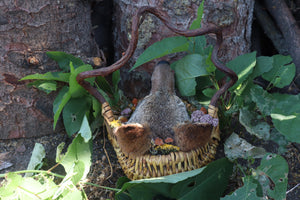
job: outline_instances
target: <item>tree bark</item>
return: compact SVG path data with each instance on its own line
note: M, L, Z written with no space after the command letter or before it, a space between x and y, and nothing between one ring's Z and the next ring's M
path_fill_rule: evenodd
M46 94L35 89L26 87L27 82L18 80L28 74L43 73L50 71L55 71L58 69L57 65L46 56L45 52L50 51L63 51L78 56L87 57L98 56L98 50L95 42L91 35L90 5L87 1L77 0L32 0L28 1L14 0L4 0L0 2L0 60L1 64L0 71L0 139L37 136L54 133L52 125L53 121L52 104L55 96Z
M221 1L217 0L207 0L204 4L204 14L202 22L202 28L212 23L225 23L231 26L224 31L224 41L219 55L224 63L231 60L237 56L246 53L250 51L251 28L253 13L254 1L248 0L225 0ZM167 12L172 19L172 23L176 25L181 29L188 29L193 21L197 16L197 9L201 2L200 0L187 0L183 1L177 0L157 0L153 1L147 0L135 0L131 1L125 0L115 0L115 27L114 31L115 43L115 58L120 58L122 54L127 48L130 38L131 16L139 7L147 5L160 7ZM147 63L133 72L129 73L128 71L134 64L139 55L148 47L161 39L175 35L156 18L151 15L146 15L139 29L140 35L139 42L135 53L126 66L121 68L121 87L126 95L131 98L140 98L149 93L150 87L150 76L156 61ZM166 58L172 62L181 56L177 54L171 55ZM215 42L215 38L208 36L208 40L211 44Z

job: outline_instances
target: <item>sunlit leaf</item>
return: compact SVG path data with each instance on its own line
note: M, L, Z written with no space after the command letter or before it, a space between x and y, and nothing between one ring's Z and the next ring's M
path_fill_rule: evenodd
M154 59L159 58L172 53L182 52L187 50L188 48L188 40L186 37L180 36L177 36L173 37L169 37L155 43L149 47L140 55L136 61L135 65L130 69L133 70L141 65Z
M31 157L29 163L27 167L27 170L32 170L36 169L37 166L41 165L42 161L45 157L46 153L45 154L45 150L42 144L38 143L35 143L34 149L33 149ZM32 173L26 173L25 176L26 177L32 176Z

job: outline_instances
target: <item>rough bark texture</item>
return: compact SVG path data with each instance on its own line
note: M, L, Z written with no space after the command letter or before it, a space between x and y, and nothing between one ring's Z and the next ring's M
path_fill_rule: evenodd
M97 56L97 46L91 35L90 6L87 1L77 0L66 0L62 1L52 0L32 0L28 1L14 0L2 0L0 3L0 69L0 139L37 136L54 133L52 125L53 121L52 106L54 95L48 95L33 88L26 87L26 82L19 82L18 80L26 75L36 73L42 73L57 70L57 65L46 56L45 52L50 51L63 51L78 56L90 57L91 56Z
M211 23L222 23L231 24L224 33L224 41L221 49L219 55L222 61L226 62L239 55L249 52L250 50L251 29L253 13L254 1L250 0L225 0L221 1L217 0L207 0L204 4L204 14L202 26L203 27ZM183 1L175 0L158 0L154 1L146 0L135 0L131 1L125 0L115 0L115 27L114 32L115 42L116 58L120 58L122 53L126 50L130 36L131 15L141 6L148 5L157 6L168 12L172 19L172 22L182 29L188 29L191 24L196 17L197 9L201 2L200 0L187 0ZM131 98L136 97L142 97L149 93L150 87L150 74L156 62L149 62L142 67L131 73L128 73L128 69L132 66L139 55L149 46L155 42L167 37L174 36L172 32L161 23L158 19L151 15L147 15L140 27L140 37L136 52L126 66L121 69L121 77L122 79L121 86L127 96ZM177 55L173 55L166 58L172 62L179 57ZM214 37L207 40L214 44Z

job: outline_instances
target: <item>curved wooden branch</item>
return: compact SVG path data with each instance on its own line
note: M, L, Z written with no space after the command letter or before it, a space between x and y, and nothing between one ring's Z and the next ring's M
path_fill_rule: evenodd
M92 87L88 82L84 81L84 79L97 76L105 76L121 68L130 58L133 54L137 46L138 39L138 35L139 21L141 16L145 13L150 13L154 15L158 18L172 31L178 34L183 36L190 37L198 36L210 33L214 33L217 37L217 41L212 53L212 61L220 71L224 72L228 76L231 78L231 81L225 84L214 96L211 101L211 105L215 106L219 97L230 87L237 81L237 77L235 73L220 62L217 58L217 54L219 49L222 42L222 28L215 25L211 25L205 28L196 29L192 30L182 30L178 29L172 24L170 19L168 15L164 12L154 7L145 6L138 9L137 13L133 16L132 23L131 40L127 49L124 55L116 62L110 66L105 68L102 68L90 71L86 71L79 74L76 78L78 83L94 96L99 101L104 104L105 100L102 95L98 92L96 88Z

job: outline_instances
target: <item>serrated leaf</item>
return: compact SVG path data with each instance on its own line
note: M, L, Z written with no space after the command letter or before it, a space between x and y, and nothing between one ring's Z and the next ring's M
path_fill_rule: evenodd
M69 92L69 88L66 86L64 86L60 91L53 103L54 121L53 129L55 129L57 122L62 111L64 107L68 102L71 98L71 96Z
M239 118L240 123L244 126L249 133L254 135L258 137L258 138L269 139L270 135L270 128L269 124L263 121L261 121L258 119L257 118L258 114L250 111L245 107L245 108L240 109L240 113Z
M295 75L295 65L292 63L291 65L292 59L290 56L276 55L275 55L271 58L273 58L273 66L271 70L266 73L263 73L262 76L265 79L269 81L276 87L282 88L285 86L290 84L293 79Z
M159 58L172 53L182 52L188 50L188 40L186 37L180 36L176 36L174 37L169 37L155 43L146 49L137 59L135 65L129 70L131 71L143 64L157 58Z
M246 176L248 177L243 178L244 185L236 190L231 194L226 196L223 198L220 199L223 200L257 200L261 200L263 199L259 197L256 195L256 191L257 183L256 185L253 181L253 178L250 176Z
M68 82L69 80L70 73L54 72L48 72L44 74L38 74L38 73L26 76L21 79L20 80L20 81L25 80L32 80L30 79L39 80L51 80L64 82Z
M63 110L63 120L66 131L69 136L71 136L78 131L79 131L80 127L81 127L82 121L86 113L86 112L90 110L91 103L89 98L87 97L81 97L79 98L71 98L65 106Z
M79 133L80 133L82 137L83 137L85 142L87 142L91 139L92 135L91 129L89 125L88 119L87 119L86 115L84 115L80 129L78 132Z
M84 65L84 62L80 59L72 55L68 54L64 52L56 51L51 51L46 53L48 57L49 57L57 62L60 68L65 71L69 71L69 66L70 62L72 62L74 66L74 68L76 68L82 65Z
M267 154L262 160L260 166L257 168L259 175L262 171L264 175L268 176L272 181L275 185L272 190L270 188L267 195L277 200L283 200L286 198L286 194L288 179L288 165L284 158L278 155L274 154Z
M205 76L209 75L205 68L205 60L206 58L198 54L191 54L186 56L178 61L173 63L170 67L175 70L176 82L176 84L182 96L191 96L195 95L196 89L196 82L195 78L201 76Z
M32 170L36 169L37 166L41 164L46 155L45 150L42 144L38 143L35 143L34 149L33 149L31 157L29 163L27 167L27 170ZM32 176L33 173L26 173L25 176L26 177Z

